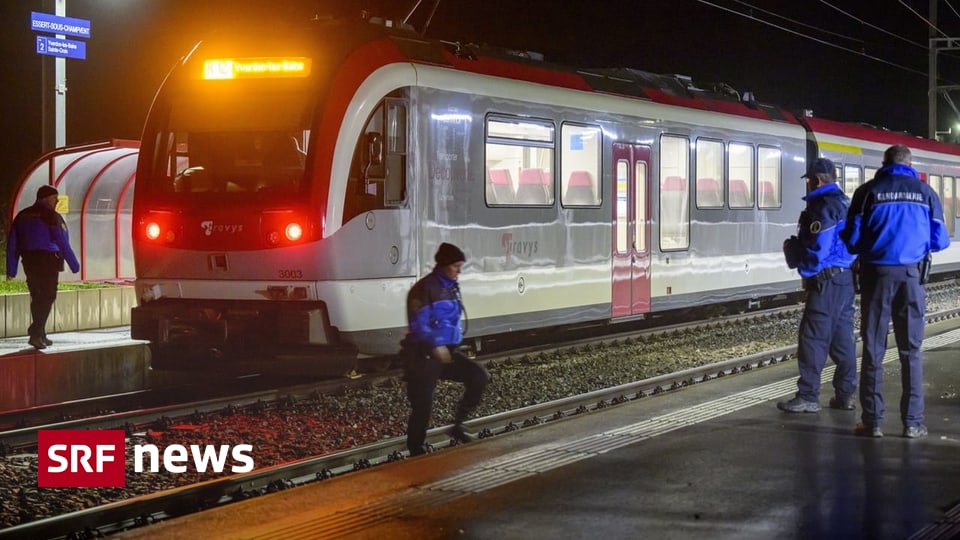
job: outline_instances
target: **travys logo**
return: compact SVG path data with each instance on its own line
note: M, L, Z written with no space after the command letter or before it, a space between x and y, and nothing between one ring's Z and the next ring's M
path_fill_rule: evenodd
M38 487L126 487L126 457L125 434L124 430L40 430L38 434ZM188 472L191 462L195 471L202 473L208 470L218 473L224 472L228 467L232 473L250 472L255 466L252 454L252 446L248 444L231 445L167 445L162 451L153 443L133 446L134 473L158 472L162 469L173 474Z
M235 234L243 232L243 224L218 224L211 220L200 222L200 226L203 230L205 236L210 236L214 233Z

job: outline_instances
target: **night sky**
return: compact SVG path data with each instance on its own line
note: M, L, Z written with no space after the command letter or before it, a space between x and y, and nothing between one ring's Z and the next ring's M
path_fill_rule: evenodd
M752 91L759 101L794 109L812 109L816 116L844 121L862 122L925 136L927 128L927 36L928 0L451 0L441 1L426 35L454 41L481 43L541 52L548 61L587 67L628 67L659 73L680 73L701 81L725 82L739 91ZM67 60L67 145L117 138L137 139L154 92L171 66L198 40L209 34L254 20L266 25L319 13L358 17L361 9L400 20L414 2L408 0L67 0L67 16L91 20L86 60ZM35 54L35 34L30 31L30 11L53 13L52 0L1 0L0 4L3 56L0 71L3 132L0 141L0 185L5 203L16 180L43 151L41 120L42 65L48 63L52 80L52 59ZM939 0L939 28L950 36L960 36L960 0ZM960 50L941 57L942 84L960 84ZM939 129L944 130L955 121L955 115L941 99ZM745 13L769 23L734 14L729 10ZM422 8L429 9L432 0L424 0Z

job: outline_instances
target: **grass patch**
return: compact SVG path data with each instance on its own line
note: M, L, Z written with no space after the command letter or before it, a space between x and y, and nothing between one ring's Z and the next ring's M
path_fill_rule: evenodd
M102 282L73 282L69 283L58 283L58 290L79 290L118 287L124 285L120 283ZM6 294L29 293L25 280L17 279L19 280L5 280L0 283L0 294Z

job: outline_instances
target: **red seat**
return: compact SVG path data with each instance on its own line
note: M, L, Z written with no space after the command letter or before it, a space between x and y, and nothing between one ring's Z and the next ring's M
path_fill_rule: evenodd
M779 196L775 191L773 182L769 181L761 181L759 186L760 196L760 207L765 208L776 208L780 206Z
M686 179L676 176L668 176L663 181L661 187L661 191L667 192L668 191L687 191L687 184Z
M719 184L714 178L701 178L697 180L697 205L703 207L723 207L723 200Z
M489 169L489 173L490 179L487 194L489 204L513 204L515 200L515 194L510 171L506 169Z
M546 205L551 203L548 191L548 179L544 175L544 170L537 168L520 169L519 184L517 190L515 202L518 204L539 205Z
M748 190L746 182L744 180L734 179L730 181L729 189L730 193L730 207L735 207L744 208L753 206L752 198Z
M594 189L593 175L588 171L582 170L576 170L571 172L567 185L567 189L563 201L565 205L574 205L587 206L599 204Z

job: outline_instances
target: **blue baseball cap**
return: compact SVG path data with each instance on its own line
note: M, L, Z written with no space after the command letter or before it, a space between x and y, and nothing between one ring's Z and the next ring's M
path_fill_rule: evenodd
M805 174L800 177L803 178L808 178L813 177L818 174L825 173L829 175L832 178L836 179L836 169L834 163L830 160L826 158L817 158L810 166Z

